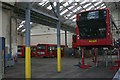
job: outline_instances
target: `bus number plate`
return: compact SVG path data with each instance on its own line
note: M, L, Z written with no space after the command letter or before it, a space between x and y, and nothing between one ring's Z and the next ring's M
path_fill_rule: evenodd
M89 42L97 42L97 40L89 40Z

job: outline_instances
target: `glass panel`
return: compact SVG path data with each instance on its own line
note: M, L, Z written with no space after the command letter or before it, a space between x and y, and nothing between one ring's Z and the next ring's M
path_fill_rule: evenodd
M106 26L107 28L106 21L106 11L104 10L99 10L95 11L91 11L85 12L79 14L79 21L77 21L77 24L79 28L80 35L80 39L91 39L102 38L106 38L106 29L107 31Z
M74 34L73 37L73 42L76 43L76 34Z
M18 46L18 51L22 51L23 49L23 47L22 46Z
M31 47L31 51L36 51L36 47Z
M46 50L46 45L38 45L37 48L37 50Z
M48 51L56 51L57 50L57 46L48 46Z

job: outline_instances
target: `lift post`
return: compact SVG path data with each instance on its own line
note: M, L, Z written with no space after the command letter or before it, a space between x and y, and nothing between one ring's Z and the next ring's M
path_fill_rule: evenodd
M85 65L84 62L84 48L82 48L82 66L79 67L82 68L89 68L93 66L87 65Z
M97 61L97 53L96 48L94 48L95 52L95 59L94 63L98 62Z
M25 11L25 22L26 20L25 25L25 30L26 28L25 37L26 35L25 40L26 44L25 53L25 76L26 80L30 80L31 78L31 55L30 42L30 2L28 2L26 3L27 7Z
M112 66L108 69L113 69L118 70L120 67L120 47L118 47L118 60L113 62L118 63L118 65L116 66Z

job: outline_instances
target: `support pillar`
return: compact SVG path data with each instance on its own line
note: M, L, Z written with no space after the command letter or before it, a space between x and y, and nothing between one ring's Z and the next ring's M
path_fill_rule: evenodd
M61 53L60 40L60 14L59 7L60 9L60 4L61 3L57 2L57 7L56 5L57 9L58 20L57 25L57 68L58 72L61 72Z
M65 29L65 47L67 47L67 31Z
M26 28L25 37L26 46L25 53L25 76L26 80L30 80L31 78L31 55L30 42L30 3L28 2L25 4L28 5L28 6L25 11L25 22L26 20L25 25L25 30Z

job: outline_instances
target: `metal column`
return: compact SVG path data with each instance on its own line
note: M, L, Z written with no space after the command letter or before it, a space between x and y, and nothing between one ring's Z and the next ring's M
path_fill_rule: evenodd
M25 4L28 6L25 11L25 22L26 20L25 25L26 32L25 35L26 36L25 39L26 44L25 55L25 78L29 80L31 79L31 55L30 42L30 3L28 2Z
M60 40L60 14L59 10L60 4L61 3L57 2L57 7L56 5L58 18L57 27L57 67L58 65L57 69L58 67L58 72L61 72L61 53Z
M67 47L67 31L65 29L65 47Z
M12 17L10 17L10 28L9 41L9 47L10 57L11 59L12 53Z

